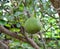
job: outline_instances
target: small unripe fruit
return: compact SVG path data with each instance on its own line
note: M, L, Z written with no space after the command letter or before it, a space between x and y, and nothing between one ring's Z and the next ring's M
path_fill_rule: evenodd
M40 31L40 21L36 18L34 17L30 17L25 23L24 27L27 33L31 33L32 34L36 33Z

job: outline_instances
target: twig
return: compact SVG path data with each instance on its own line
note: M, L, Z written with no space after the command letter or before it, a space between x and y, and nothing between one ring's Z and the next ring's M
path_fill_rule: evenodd
M9 49L9 48L6 44L1 41L0 40L0 44L7 49Z
M44 40L42 36L42 33L41 32L37 33L39 34L43 45L44 49L47 49L47 47Z

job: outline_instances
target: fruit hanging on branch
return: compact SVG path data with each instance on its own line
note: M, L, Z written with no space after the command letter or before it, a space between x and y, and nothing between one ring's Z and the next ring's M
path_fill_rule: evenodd
M27 33L35 34L36 33L40 31L40 27L41 28L39 19L38 19L34 17L31 17L27 20L26 21L24 27Z

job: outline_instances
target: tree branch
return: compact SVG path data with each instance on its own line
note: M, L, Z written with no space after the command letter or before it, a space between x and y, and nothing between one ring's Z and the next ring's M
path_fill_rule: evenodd
M30 38L26 35L28 34L24 34L25 37L28 43L32 45L35 49L40 49L38 45Z
M0 25L0 29L1 33L3 33L15 38L19 40L26 41L23 37L19 36L15 33L10 32L9 30Z
M24 33L25 39L20 36L19 36L16 34L11 32L7 29L0 25L0 31L2 31L2 33L6 34L15 38L19 40L26 41L30 44L33 46L31 47L34 47L36 49L40 49L38 45L31 39L26 35Z

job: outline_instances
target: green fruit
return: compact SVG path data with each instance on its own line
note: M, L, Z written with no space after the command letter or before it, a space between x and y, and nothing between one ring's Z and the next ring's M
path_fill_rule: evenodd
M37 18L31 17L25 22L25 23L24 27L27 33L29 33L33 34L38 32L39 30L40 32L40 22Z

